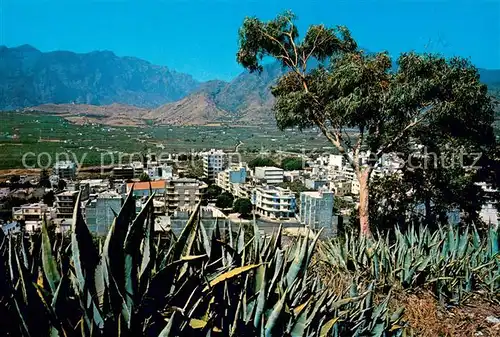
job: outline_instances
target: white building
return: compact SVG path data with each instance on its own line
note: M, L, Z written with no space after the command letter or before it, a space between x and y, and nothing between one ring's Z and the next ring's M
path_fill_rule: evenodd
M74 180L76 177L76 164L70 161L58 161L54 166L53 170L53 174L59 176L59 178L64 179Z
M34 203L32 204L26 204L19 207L14 207L12 210L12 216L13 220L18 221L24 221L25 225L25 232L33 232L41 229L42 222L45 216L49 221L51 218L47 205L43 203Z
M351 194L352 188L352 180L345 178L344 178L339 177L330 182L330 190L334 191L335 195L341 197ZM359 182L358 184L358 189L359 187Z
M360 192L360 185L358 179L354 178L351 182L351 194L358 196Z
M154 180L161 179L172 179L173 177L173 167L165 164L161 164L161 165L148 166L148 172L147 172L150 178L150 179Z
M65 191L55 195L55 201L54 206L56 209L56 219L65 219L69 221L73 218L73 213L76 203L76 201L79 191Z
M297 170L295 171L285 171L284 174L284 181L293 182L298 180L300 181L301 172Z
M254 204L256 213L272 219L293 218L295 215L296 205L295 194L289 189L271 186L256 187L252 192L252 203Z
M481 220L485 222L486 224L490 224L496 226L500 225L499 224L499 220L498 216L499 212L497 208L496 209L496 204L489 202L482 206L482 208L480 212L480 216Z
M246 168L242 165L236 165L223 171L218 173L216 181L216 185L222 188L223 190L228 192L239 198L249 198L248 187L245 183L246 182L247 172Z
M345 158L341 155L330 155L329 158L328 166L332 169L334 170L341 171L343 170L345 166L348 166L348 164Z
M221 150L217 150L213 149L202 153L203 167L204 177L211 181L216 181L218 173L222 172L227 167L228 163L228 159L227 154Z
M284 170L280 168L274 167L256 167L255 170L254 177L259 181L266 184L270 185L282 183L284 179Z
M299 211L301 223L308 226L312 229L318 230L322 228L329 234L334 233L333 221L334 194L329 191L319 190L321 191L303 192L300 195L300 207Z

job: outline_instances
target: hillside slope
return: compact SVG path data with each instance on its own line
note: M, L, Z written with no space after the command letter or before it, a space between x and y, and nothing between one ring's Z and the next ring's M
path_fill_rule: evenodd
M83 54L79 54L66 51L59 51L44 53L28 45L15 48L8 48L0 45L0 110L15 109L49 103L71 103L101 105L117 103L146 107L156 107L166 103L181 99L198 88L200 84L189 75L173 71L163 66L158 66L134 57L119 57L108 51L99 51Z

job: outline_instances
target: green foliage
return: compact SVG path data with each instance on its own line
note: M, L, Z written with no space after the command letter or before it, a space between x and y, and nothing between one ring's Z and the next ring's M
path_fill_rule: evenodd
M190 151L202 151L207 145L202 140L207 137L211 139L210 143L212 147L233 151L235 145L241 140L244 144L239 147L241 154L253 150L256 154L262 146L267 149L278 149L300 153L305 149L322 148L329 145L325 139L316 136L314 141L305 141L312 135L318 134L312 130L291 135L277 129L274 124L257 126L247 125L240 127L236 125L226 126L170 126L157 125L145 128L135 127L114 127L98 125L80 125L72 124L58 116L36 113L2 112L2 122L0 126L0 169L23 168L22 155L32 151L35 155L26 157L26 165L37 166L37 155L48 152L55 159L56 154L61 154L64 160L66 154L74 161L73 153L84 168L101 164L102 149L112 148L116 152L113 156L103 155L104 165L108 165L119 160L119 155L123 155L123 162L128 163L131 154L141 152L144 144L148 144L152 153L164 152L156 146L159 142L168 144L169 152L181 154L179 160L189 160ZM19 140L10 139L13 129L18 129ZM49 165L43 154L40 158L42 165ZM187 138L191 139L190 144L183 141ZM133 160L141 160L136 154ZM38 141L37 136L42 134L42 139ZM215 140L212 135L220 135ZM185 163L178 163L180 167Z
M217 198L222 192L222 190L219 186L212 184L207 188L206 197L208 200L212 200Z
M142 182L149 182L151 180L148 174L149 173L144 172L140 175L139 180Z
M246 198L238 198L234 203L233 208L233 212L238 213L240 213L242 217L249 217L247 216L251 214L253 208L252 204L250 200Z
M203 164L201 160L196 160L194 161L190 161L186 164L188 165L185 175L185 177L189 178L198 179L202 178L204 174L203 169Z
M320 255L333 269L334 273L349 274L358 279L367 282L375 281L379 287L395 287L399 286L414 292L419 289L432 289L441 301L459 303L474 292L491 294L492 300L500 291L499 230L491 226L486 236L481 238L476 229L462 231L453 227L442 227L433 232L421 227L417 230L413 226L404 234L396 229L395 238L391 241L388 235L384 237L380 236L375 240L361 239L354 233L346 233L345 238L339 238L320 244Z
M50 207L52 207L55 200L55 194L53 190L50 190L50 191L44 194L42 198L43 203L47 204Z
M230 193L228 192L224 192L218 196L215 205L220 208L225 209L233 207L234 196Z
M256 167L261 167L270 166L274 167L278 166L271 158L263 157L258 157L256 158L255 158L248 163L248 167L252 169L253 169Z
M60 191L64 190L66 188L67 184L65 180L63 179L59 179L57 189Z
M299 157L286 157L288 158L284 158L281 162L281 168L286 171L290 171L301 170L305 168L305 163L303 159Z
M333 211L338 214L341 210L346 209L354 208L354 204L353 203L348 201L344 198L343 197L335 196L334 199L334 207Z
M47 170L46 169L42 169L40 172L39 182L39 186L41 187L50 188L51 186L51 184L49 178L49 174Z
M170 234L155 239L153 235L153 210L151 197L139 214L135 215L135 203L131 192L112 225L104 242L93 242L78 206L75 210L69 244L64 237L51 235L44 224L42 234L30 236L28 241L21 237L0 237L1 276L0 281L0 329L5 336L206 336L311 336L350 336L371 335L400 336L406 328L401 321L402 310L393 313L387 308L388 297L377 303L373 300L373 287L354 283L349 287L360 291L338 294L325 288L315 274L308 271L319 235L299 237L286 247L281 244L281 229L272 237L261 237L255 223L250 241L243 240L247 233L240 227L237 232L215 228L210 235L198 217L198 206L178 238Z

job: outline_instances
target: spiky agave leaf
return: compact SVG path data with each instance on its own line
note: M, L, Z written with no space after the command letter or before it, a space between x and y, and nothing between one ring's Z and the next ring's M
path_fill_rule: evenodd
M52 293L56 292L61 277L57 268L57 262L53 254L47 227L46 217L42 223L42 263L45 276L49 284Z

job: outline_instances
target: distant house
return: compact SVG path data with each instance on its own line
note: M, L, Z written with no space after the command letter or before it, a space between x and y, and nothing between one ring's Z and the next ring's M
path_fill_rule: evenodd
M284 170L280 168L274 167L256 167L254 177L259 181L268 185L274 185L282 183L284 180Z
M23 221L25 225L26 232L33 232L41 229L42 222L44 218L50 219L50 215L48 211L48 206L43 203L35 203L31 204L26 204L19 207L14 207L12 210L12 219L19 222Z
M6 187L4 188L0 188L0 200L8 197L10 193L10 188Z
M133 187L133 196L138 197L150 196L152 191L157 197L161 197L164 195L166 186L166 180L158 180L154 181L148 182L143 182L127 183L127 195Z
M22 227L20 222L14 221L13 222L9 222L5 224L4 223L1 227L5 235L20 233L22 231Z
M76 164L70 161L58 161L54 166L53 170L53 174L59 176L59 178L64 179L74 180L76 177L76 173L77 169Z
M320 188L324 187L328 184L327 180L319 179L305 179L305 186L307 189L316 190L320 189Z

